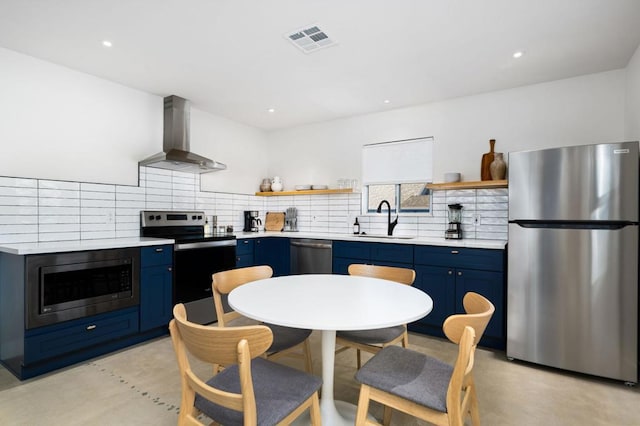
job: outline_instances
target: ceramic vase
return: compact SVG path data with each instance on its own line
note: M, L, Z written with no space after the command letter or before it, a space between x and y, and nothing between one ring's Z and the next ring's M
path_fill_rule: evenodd
M283 185L279 177L277 176L273 178L271 185L271 190L275 192L277 192L282 191L283 187Z
M494 159L490 165L490 172L492 180L501 180L505 178L506 172L506 164L503 158L503 153L494 153Z
M260 191L262 192L266 192L271 191L271 183L270 179L266 178L264 179L263 179L261 184L260 187Z

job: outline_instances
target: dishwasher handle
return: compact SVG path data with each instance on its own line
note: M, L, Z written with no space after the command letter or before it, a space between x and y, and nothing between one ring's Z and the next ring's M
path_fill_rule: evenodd
M301 247L311 248L324 249L331 249L332 247L332 243L317 242L313 242L299 241L293 240L289 242L292 246Z

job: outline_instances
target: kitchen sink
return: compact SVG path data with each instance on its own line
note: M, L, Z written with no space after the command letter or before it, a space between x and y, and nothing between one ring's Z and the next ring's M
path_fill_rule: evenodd
M368 238L372 238L393 239L413 239L416 237L412 236L396 236L392 235L390 236L386 235L370 234L358 234L357 237Z

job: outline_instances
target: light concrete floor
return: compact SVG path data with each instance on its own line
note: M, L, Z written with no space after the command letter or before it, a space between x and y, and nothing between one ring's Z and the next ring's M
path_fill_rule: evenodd
M21 382L4 369L0 368L0 425L176 425L180 401L180 392L176 361L170 339L165 337L61 370ZM620 382L595 378L506 360L504 352L494 351L478 348L474 375L478 389L481 418L483 425L640 425L640 389L626 387ZM345 351L336 356L335 398L356 404L359 388L353 377L355 370L355 351ZM411 334L411 348L453 363L458 348L446 340ZM315 373L321 374L320 335L314 331L312 338ZM421 425L425 423L395 412L392 421L394 425ZM372 405L371 413L380 419L381 411L380 406ZM289 365L302 367L293 359ZM201 365L197 369L207 370Z

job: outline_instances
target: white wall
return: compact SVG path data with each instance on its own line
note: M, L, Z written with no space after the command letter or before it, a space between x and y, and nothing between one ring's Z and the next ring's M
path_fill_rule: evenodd
M3 148L0 157L0 176L5 176L131 185L138 185L138 161L162 150L162 97L147 93L5 49L0 48L0 142ZM195 152L228 164L229 170L205 176L202 181L205 188L229 192L255 192L265 171L265 137L262 131L192 109L191 149ZM256 153L256 159L242 156L248 152Z
M626 68L626 91L625 124L625 139L637 141L640 140L640 45Z
M434 136L434 181L441 181L445 171L460 171L464 180L480 180L481 155L489 150L488 139L496 139L496 151L503 152L622 140L624 136L625 70L617 70L574 78L456 99L413 107L271 132L268 136L270 149L276 154L269 159L269 175L281 175L286 188L305 183L336 185L336 180L345 177L359 178L361 173L361 148L362 144L427 136Z

